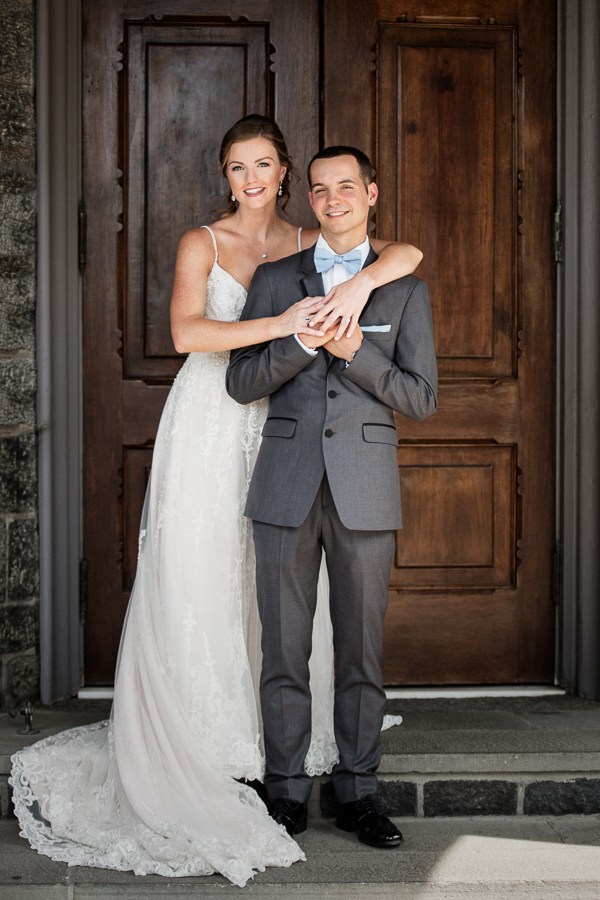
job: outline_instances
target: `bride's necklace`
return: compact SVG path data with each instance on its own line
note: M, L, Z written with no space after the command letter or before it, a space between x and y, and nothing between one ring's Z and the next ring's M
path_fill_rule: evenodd
M275 238L279 231L279 222L268 246L266 251L263 253L245 233L239 224L238 225L242 234L246 239L254 248L261 256L264 259L266 259L269 251Z

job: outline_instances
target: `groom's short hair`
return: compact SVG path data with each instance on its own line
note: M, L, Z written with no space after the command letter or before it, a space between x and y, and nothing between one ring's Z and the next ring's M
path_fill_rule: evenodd
M311 172L311 168L314 162L320 159L330 159L341 156L348 155L353 156L356 160L358 164L361 178L366 188L374 181L374 171L367 155L357 148L349 146L344 146L340 145L326 148L315 154L308 165L307 175L310 188L312 189Z

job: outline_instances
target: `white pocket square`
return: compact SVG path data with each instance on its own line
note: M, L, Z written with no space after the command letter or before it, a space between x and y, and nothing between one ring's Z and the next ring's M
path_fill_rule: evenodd
M370 325L360 326L362 332L391 332L391 324L387 324L385 325Z

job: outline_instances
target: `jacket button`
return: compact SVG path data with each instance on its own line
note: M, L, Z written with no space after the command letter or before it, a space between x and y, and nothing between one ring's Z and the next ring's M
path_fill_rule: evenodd
M333 390L330 390L328 393L329 398L334 399L336 396L337 398L337 392Z
M328 429L324 432L325 436L326 437L332 437L334 433L331 429Z

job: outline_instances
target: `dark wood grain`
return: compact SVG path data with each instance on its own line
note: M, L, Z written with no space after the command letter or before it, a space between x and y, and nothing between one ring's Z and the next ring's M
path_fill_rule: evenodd
M515 526L511 488L514 482L514 448L482 443L461 445L433 444L405 444L397 450L403 503L403 529L397 532L395 565L392 570L390 587L415 587L456 589L514 587L515 559Z
M143 446L153 443L165 403L170 390L170 385L147 384L143 381L125 380L123 384L123 424L122 445L127 446Z
M176 374L183 362L173 347L170 329L169 308L178 242L185 230L212 222L211 210L222 208L226 184L219 171L218 151L225 127L248 113L271 114L268 77L269 57L268 29L265 25L183 26L161 23L126 26L127 156L125 175L127 202L127 270L125 359L127 377L163 377Z
M441 375L512 375L515 367L514 324L516 314L514 242L512 228L516 173L513 159L515 107L514 77L516 65L513 28L428 27L396 24L379 26L378 101L379 105L377 159L381 193L377 222L381 234L394 234L420 247L425 255L420 272L430 285Z
M408 590L390 593L390 602L385 622L383 676L386 685L476 684L515 683L520 680L515 646L518 642L519 620L517 600L514 591L502 591L477 593L417 592Z
M324 143L351 143L367 151L375 164L380 193L375 216L378 236L412 241L426 253L418 273L430 283L440 374L439 411L423 424L396 416L404 513L391 585L396 588L386 626L385 666L387 683L453 683L552 680L554 641L550 580L554 527L554 385L555 321L550 226L554 200L555 94L555 12L551 5L510 0L433 0L425 6L414 0L354 0L350 16L346 0L324 0ZM352 97L352 112L344 113L346 97Z
M555 9L541 0L433 0L425 6L417 0L323 0L320 32L318 0L105 0L84 0L84 196L88 214L88 264L84 284L84 548L89 574L88 618L85 627L85 677L88 684L110 683L136 557L138 517L153 440L169 385L182 363L169 342L167 311L177 233L202 222L219 190L210 155L244 103L275 112L301 171L319 143L351 143L369 152L377 167L381 197L373 215L379 236L412 240L426 251L420 273L431 283L441 375L438 413L422 424L397 416L405 527L399 534L386 629L385 670L387 683L475 683L552 681L555 625L550 583L554 528L554 393L555 317L550 227L555 197ZM299 224L312 223L303 181L292 211Z
M118 91L119 45L122 41L121 4L116 2L98 4L92 0L84 0L82 12L83 42L83 197L88 215L87 232L87 263L83 285L83 311L84 443L83 466L84 507L84 555L87 561L88 595L89 600L84 633L85 677L88 684L111 683L124 612L121 599L122 567L121 486L122 455L121 450L122 417L120 400L122 371L118 309L117 236L122 205L121 189L118 183Z
M223 134L235 120L251 111L279 116L291 152L302 172L318 145L319 40L317 0L252 0L133 2L84 0L84 193L88 218L88 265L84 288L84 479L85 503L84 550L89 572L88 615L85 627L85 679L87 684L111 684L127 600L135 573L139 522L151 449L169 387L184 361L173 349L169 326L169 305L177 244L184 231L211 221L210 210L220 206L226 184L218 172L218 150ZM305 180L298 189L292 209L300 224L311 224Z
M146 489L150 474L152 461L152 448L125 448L124 453L123 482L124 512L125 521L123 559L123 580L122 589L126 593L132 590L136 571L139 545L138 536Z

